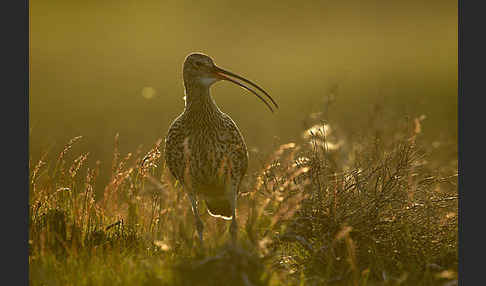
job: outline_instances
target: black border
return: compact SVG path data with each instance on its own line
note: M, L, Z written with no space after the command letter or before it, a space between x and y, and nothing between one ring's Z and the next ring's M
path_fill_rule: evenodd
M0 212L0 217L2 222L1 243L3 263L1 285L29 285L28 258L28 191L29 161L28 157L29 115L29 0L23 1L8 1L2 2L0 19L1 23L2 35L1 39L2 61L0 65L2 71L0 95L3 109L1 116L3 126L1 140L3 146L2 151L2 176L3 182L1 189L2 194Z
M485 132L484 124L485 104L481 102L486 94L484 90L485 78L485 66L484 55L486 50L485 37L484 9L479 1L470 1L458 0L458 174L459 209L458 232L458 248L459 254L458 279L459 285L483 285L485 280L484 276L485 244L486 237L483 233L485 201L482 197L485 189L484 178L484 155L485 145L482 136ZM466 136L467 128L474 137L467 140ZM464 231L467 224L469 232Z

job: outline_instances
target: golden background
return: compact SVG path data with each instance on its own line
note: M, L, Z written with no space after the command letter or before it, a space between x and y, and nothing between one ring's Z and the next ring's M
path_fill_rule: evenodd
M457 1L224 1L45 1L30 1L30 154L35 163L45 150L56 155L73 136L84 136L80 149L90 151L89 160L100 160L107 168L111 163L115 133L120 133L120 153L132 152L142 143L146 151L159 138L163 138L170 123L183 109L182 63L187 54L196 51L210 55L219 66L249 78L267 90L281 106L274 115L253 95L227 82L218 83L212 87L212 94L219 106L237 122L250 148L266 151L278 144L300 140L302 131L309 126L309 114L324 111L330 123L353 135L366 128L369 117L379 105L387 118L427 116L422 125L424 135L432 141L449 142L448 148L442 155L457 160ZM325 106L330 94L335 99L332 105Z

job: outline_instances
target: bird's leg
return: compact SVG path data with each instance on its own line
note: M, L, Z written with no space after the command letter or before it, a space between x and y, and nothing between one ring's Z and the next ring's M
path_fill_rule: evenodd
M204 244L203 243L203 231L204 227L202 221L199 216L197 205L197 202L193 194L189 192L188 191L188 195L190 199L193 213L195 218L196 227L198 234L200 245Z
M237 193L237 189L235 185L236 184L230 183L232 184L228 184L229 186L228 194L232 212L232 221L230 227L230 232L232 239L233 246L236 246L237 235L238 229L236 218L236 213Z

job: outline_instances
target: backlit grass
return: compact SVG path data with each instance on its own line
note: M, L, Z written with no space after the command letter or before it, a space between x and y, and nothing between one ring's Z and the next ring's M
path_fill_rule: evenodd
M457 285L457 164L430 161L429 151L431 143L422 140L421 118L411 118L386 123L386 128L371 128L358 139L346 140L342 131L316 116L314 128L303 130L303 138L282 144L269 154L250 153L251 160L259 160L260 167L248 173L238 200L239 241L236 248L229 244L228 222L210 217L202 205L200 209L205 226L205 244L201 248L197 242L194 220L188 200L178 184L164 167L162 138L145 151L142 147L127 154L120 154L116 136L109 182L100 188L98 183L101 163L88 164L89 149L75 155L73 148L83 137L73 138L58 155L46 154L37 162L30 162L29 227L29 273L31 285Z

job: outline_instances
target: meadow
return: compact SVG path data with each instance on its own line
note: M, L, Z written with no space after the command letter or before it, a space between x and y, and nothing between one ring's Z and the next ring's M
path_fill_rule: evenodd
M114 139L110 181L100 189L95 188L101 164L86 164L89 151L75 148L84 138L75 136L51 162L47 153L38 162L31 162L29 205L29 272L31 285L457 285L457 165L452 161L438 169L429 160L430 151L426 148L421 134L424 117L408 118L388 124L388 128L372 129L358 141L344 144L339 132L317 114L312 114L316 124L302 133L302 143L289 142L268 153L251 155L259 160L260 167L248 174L239 197L237 216L240 227L237 247L229 245L228 223L208 216L203 205L201 212L206 225L204 246L198 246L193 216L186 196L164 166L162 138L148 148L120 154L118 135Z

